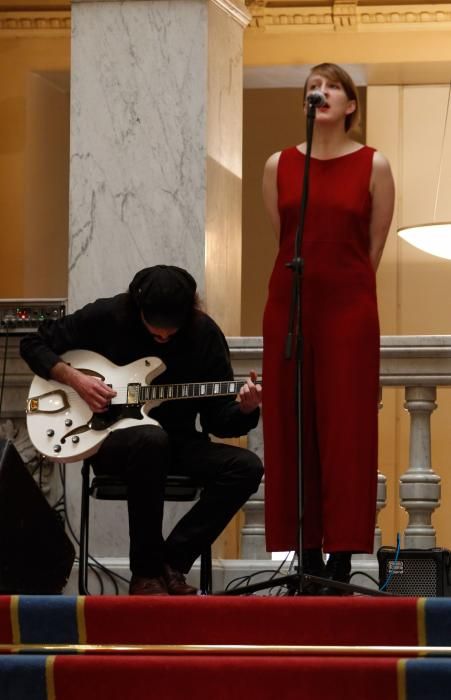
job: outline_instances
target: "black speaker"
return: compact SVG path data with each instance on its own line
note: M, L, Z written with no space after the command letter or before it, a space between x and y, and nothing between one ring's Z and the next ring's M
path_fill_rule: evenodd
M379 588L389 593L402 596L438 597L451 595L451 558L449 550L439 548L431 549L401 549L396 560L396 549L392 547L383 547L378 550L377 555L379 566ZM388 579L388 585L384 585Z
M75 557L74 547L64 530L60 518L47 502L11 441L0 439L0 594L57 594L61 593L68 579Z

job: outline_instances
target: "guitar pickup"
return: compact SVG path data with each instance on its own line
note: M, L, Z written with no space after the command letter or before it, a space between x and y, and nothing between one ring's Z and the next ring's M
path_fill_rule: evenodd
M138 383L127 384L127 405L135 405L141 403L140 398L140 384Z

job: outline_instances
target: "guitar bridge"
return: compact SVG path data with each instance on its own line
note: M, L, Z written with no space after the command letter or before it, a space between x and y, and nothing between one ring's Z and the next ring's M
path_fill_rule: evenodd
M136 405L140 403L140 383L127 384L127 405Z

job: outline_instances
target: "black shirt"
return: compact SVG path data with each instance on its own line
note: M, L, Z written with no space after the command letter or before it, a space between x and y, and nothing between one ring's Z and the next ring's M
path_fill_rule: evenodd
M215 322L205 313L197 311L189 325L181 329L165 344L157 343L142 322L139 310L127 292L111 298L100 299L59 320L43 322L36 333L23 338L20 345L21 355L33 372L46 379L50 378L50 371L64 352L74 349L85 349L101 354L115 364L122 366L144 357L159 357L164 363L167 369L157 378L158 384L222 381L233 379L228 346L222 332ZM242 413L234 397L208 397L210 398L171 400L165 402L151 411L150 415L170 434L191 434L196 431L196 418L199 413L202 430L220 437L236 437L245 434L257 425L259 417L259 408L249 414Z

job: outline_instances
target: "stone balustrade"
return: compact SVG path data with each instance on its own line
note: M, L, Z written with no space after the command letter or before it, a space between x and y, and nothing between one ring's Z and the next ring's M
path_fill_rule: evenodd
M381 382L382 392L388 387L403 387L405 394L405 407L410 417L410 442L408 468L400 477L399 490L399 502L408 514L408 522L404 532L403 547L416 548L435 547L437 535L431 522L432 513L440 506L440 476L434 472L431 462L431 414L437 407L436 396L437 388L451 385L451 336L384 336L381 340ZM35 456L27 440L24 417L25 401L32 375L18 355L18 337L10 337L7 348L0 415L0 435L13 439L26 462L34 461ZM245 507L245 520L242 532L241 558L244 572L245 564L257 567L271 556L265 551L264 525L264 483ZM250 369L254 369L261 374L262 339L258 337L234 337L228 339L235 373L238 379L246 377ZM249 436L249 447L263 457L263 442L260 424ZM380 472L377 495L377 512L386 506L386 478ZM0 335L0 364L3 368L5 352L5 337ZM43 485L46 492L51 490L52 475L50 470ZM375 539L375 552L381 543L381 530L376 526ZM68 483L69 491L79 478L73 474L74 484ZM368 569L375 571L374 557Z
M400 504L408 513L408 523L404 533L403 546L407 548L425 548L434 547L436 543L436 534L431 522L431 516L440 503L440 476L433 471L431 460L431 432L430 417L436 406L436 387L451 386L451 336L382 336L381 341L381 387L405 387L405 407L410 416L410 443L408 468L400 478L399 491ZM263 558L267 556L264 545L264 512L262 495L259 491L245 508L246 520L242 534L242 552L248 557L251 550L255 555L249 558ZM258 337L228 338L237 377L245 377L251 368L261 373L262 349L262 339ZM377 497L377 509L378 513L386 504L386 477L379 473ZM258 430L249 438L251 448L262 452L262 433ZM375 539L375 552L381 544L381 530L376 526Z

